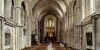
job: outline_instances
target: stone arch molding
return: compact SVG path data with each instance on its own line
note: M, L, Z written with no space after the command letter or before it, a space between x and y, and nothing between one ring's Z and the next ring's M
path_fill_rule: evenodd
M93 28L91 24L89 25L87 25L84 30L84 35L86 40L86 35L85 37L86 33L92 33L94 36Z
M92 25L89 25L85 27L84 33L88 33L89 32L93 33L93 29Z
M9 28L6 28L5 31L5 33L11 33Z

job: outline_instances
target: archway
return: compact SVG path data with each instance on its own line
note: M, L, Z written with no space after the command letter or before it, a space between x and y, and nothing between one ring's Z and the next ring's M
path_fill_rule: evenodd
M5 43L5 47L9 47L4 49L8 50L11 50L12 49L11 46L11 42L12 44L11 39L11 33L9 29L7 27L5 31L5 37L4 35L5 41L4 39Z
M95 40L94 42L94 36L93 27L91 25L87 25L85 28L84 33L84 39L83 37L84 42L83 42L86 50L93 50L94 48L94 44Z
M58 42L56 41L61 38L58 37L60 37L59 35L60 29L60 22L58 18L53 15L46 15L41 19L40 23L39 27L40 25L40 42Z
M63 17L65 17L64 15L65 15L66 12L67 11L67 4L64 1L53 1L53 0L51 0L49 1L49 0L47 0L45 1L45 0L42 1L37 1L35 5L33 5L33 7L32 7L32 15L33 15L33 18L32 18L33 19L32 21L35 23L34 27L36 27L37 31L39 33L39 40L40 40L40 42L47 41L47 40L45 40L46 38L45 38L47 34L49 34L48 31L46 32L46 30L43 30L47 28L44 28L44 24L45 23L44 20L45 20L45 18L47 15L52 15L55 16L57 20L56 20L56 25L57 25L57 27L53 27L57 29L54 29L55 31L54 31L54 34L56 34L55 36L56 36L56 40L57 42L62 42L63 43L63 39L61 37L63 37L63 35L62 34L63 32L60 31L63 31L61 29L63 29L61 28L61 24L62 23L61 21ZM37 27L37 26L39 26ZM49 29L50 29L50 28ZM35 30L35 29L34 29ZM34 31L35 32L35 31ZM51 31L50 32L51 32ZM57 34L56 33L57 33Z

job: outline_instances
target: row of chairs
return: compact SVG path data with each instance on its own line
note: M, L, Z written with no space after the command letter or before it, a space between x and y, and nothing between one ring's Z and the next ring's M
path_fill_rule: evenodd
M47 43L43 43L40 45L35 45L31 47L27 47L21 50L47 50L48 43L47 45ZM53 49L54 50L75 50L73 48L69 47L62 47L58 44L54 44L52 45Z
M29 48L31 47L27 48L29 47L22 49L23 50L47 50L47 47L43 47L35 48ZM55 50L75 50L71 48L60 47L56 47L52 49Z

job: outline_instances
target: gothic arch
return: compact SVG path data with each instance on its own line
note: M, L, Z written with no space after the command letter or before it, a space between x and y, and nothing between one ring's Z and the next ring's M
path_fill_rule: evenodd
M26 6L24 1L22 1L21 5L26 12Z
M34 16L39 18L39 17L42 18L44 16L40 17L41 13L45 15L45 13L42 13L42 12L45 12L46 9L48 13L48 10L50 10L55 12L54 14L57 15L57 17L59 18L59 17L63 17L64 14L66 14L64 13L65 12L65 10L64 11L62 5L60 4L63 3L65 5L66 8L65 8L67 12L67 6L66 3L64 2L64 0L63 1L61 1L61 3L58 2L56 1L53 1L53 0L50 1L38 1L34 5L32 9L32 12ZM37 14L37 16L34 15ZM49 5L50 3L51 5ZM49 8L48 6L50 6ZM58 15L60 16L58 17ZM39 12L37 13L37 12ZM53 4L53 5L52 4ZM39 8L39 9L38 9ZM56 13L56 14L55 13ZM39 20L40 20L40 19Z
M21 21L22 25L26 25L26 6L24 1L22 1L21 6Z
M34 11L36 8L41 7L45 5L51 4L48 2L53 2L54 6L55 5L63 12L62 8L60 7L59 3L58 3L55 1L39 1L33 6L32 10ZM42 4L42 5L41 6L41 4Z
M93 28L91 24L86 26L83 31L84 31L84 36L83 37L85 38L83 40L84 41L84 45L86 49L93 49L94 46L94 32L93 32ZM89 42L87 41L87 39L91 39L91 47L89 48L88 47L90 44L88 44ZM89 35L89 36L86 36ZM90 35L91 35L91 36ZM90 37L89 36L90 36Z
M61 18L59 13L55 10L47 10L45 9L40 13L39 18L40 16L39 21L40 21L43 16L46 15L47 15L51 14L55 16L61 21ZM51 9L53 9L52 7ZM50 14L48 14L48 13L49 13Z
M85 27L84 33L89 32L93 33L93 27L90 25L89 25Z
M5 32L6 33L11 33L8 27L7 29L6 27Z

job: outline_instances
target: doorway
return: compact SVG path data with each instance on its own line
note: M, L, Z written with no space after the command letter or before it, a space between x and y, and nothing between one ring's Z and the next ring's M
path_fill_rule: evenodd
M86 33L86 43L87 45L86 50L92 50L93 48L92 49L93 45L92 38L92 34L93 33L90 32Z
M33 33L31 36L31 46L36 44L35 35Z

